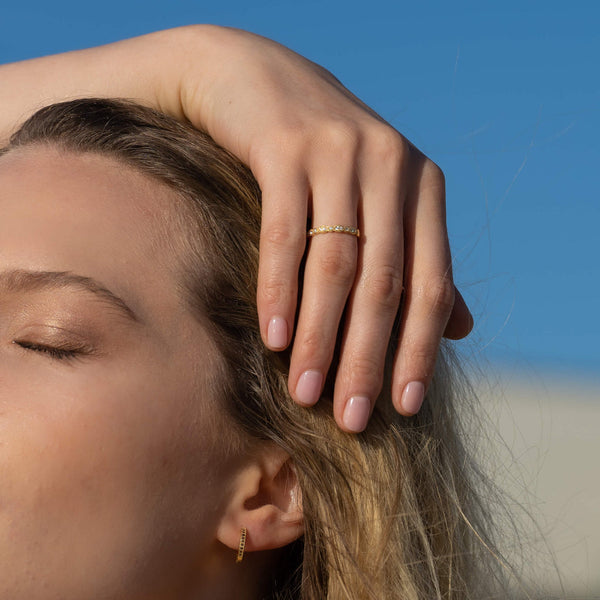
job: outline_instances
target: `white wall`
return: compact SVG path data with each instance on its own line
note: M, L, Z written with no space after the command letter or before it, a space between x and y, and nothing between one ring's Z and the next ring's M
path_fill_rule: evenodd
M498 383L481 389L480 395L484 406L488 406L507 448L500 445L499 456L502 467L497 476L500 483L519 502L529 508L539 525L541 534L525 530L523 538L526 544L533 538L539 550L541 538L545 538L551 547L562 576L566 598L600 598L600 385L586 383L580 380L555 379L551 374L542 374L513 376L504 373ZM545 585L549 597L560 592L555 569L548 552L539 554L534 550L531 566L535 579Z

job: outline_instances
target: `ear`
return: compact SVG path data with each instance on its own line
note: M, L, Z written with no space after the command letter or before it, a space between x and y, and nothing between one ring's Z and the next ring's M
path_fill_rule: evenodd
M280 548L292 542L303 534L303 517L301 505L301 494L295 469L288 454L278 446L270 442L261 445L259 449L249 457L247 462L234 478L231 497L217 531L217 540L233 550L238 550L241 529L246 527L247 533L245 550L248 552Z

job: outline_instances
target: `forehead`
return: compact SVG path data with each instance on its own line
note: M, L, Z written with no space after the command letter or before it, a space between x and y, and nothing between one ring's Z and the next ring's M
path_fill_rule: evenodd
M12 150L0 157L1 198L5 199L14 190L18 190L24 200L35 200L38 210L48 209L54 211L67 209L83 214L108 217L112 214L143 219L143 226L154 226L169 222L177 196L175 192L159 181L112 157L93 153L77 153L47 145L33 145Z
M118 289L128 287L132 295L150 298L163 308L177 300L175 294L178 259L176 240L181 237L176 227L175 206L178 200L177 194L165 185L111 158L93 154L76 154L45 146L33 146L14 150L0 157L0 260L5 268L71 271L96 278L109 283Z

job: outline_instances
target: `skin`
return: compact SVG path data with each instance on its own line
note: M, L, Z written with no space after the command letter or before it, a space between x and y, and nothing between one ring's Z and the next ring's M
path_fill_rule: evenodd
M0 597L21 600L163 599L252 597L255 580L240 568L232 578L234 553L218 541L218 528L239 532L236 512L230 524L222 519L233 509L226 502L231 495L245 502L244 489L233 488L244 473L238 458L223 446L230 424L222 417L214 397L210 375L219 365L212 343L200 324L187 311L175 290L177 264L172 248L163 246L164 224L173 192L103 157L66 155L52 148L28 148L0 157L0 273L13 269L68 272L93 278L123 299L139 319L135 322L97 295L75 286L17 289L4 278L0 287ZM30 345L85 347L86 355L59 359ZM237 532L228 545L235 547Z
M418 411L433 372L441 336L457 339L468 335L474 321L453 283L446 223L444 178L441 169L350 92L331 73L273 41L243 31L214 26L200 25L172 29L92 49L0 66L0 144L22 118L46 103L83 96L131 97L196 125L250 166L264 194L257 304L264 343L276 351L290 345L295 329L289 381L290 395L304 406L316 403L330 364L337 333L342 328L344 339L334 395L334 411L337 422L346 431L362 431L382 385L384 355L404 287L401 337L393 375L392 396L396 409L406 416ZM362 234L360 240L340 233L317 236L306 246L306 217L315 225L358 225ZM305 280L298 282L299 264L307 250ZM299 282L304 286L296 324ZM300 381L312 382L302 391Z

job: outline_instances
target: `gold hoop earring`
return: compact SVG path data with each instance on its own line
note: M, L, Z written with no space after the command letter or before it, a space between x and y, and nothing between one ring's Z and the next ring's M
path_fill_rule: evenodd
M247 528L243 527L240 534L240 540L236 559L236 563L242 562L245 550L246 541L247 533Z

